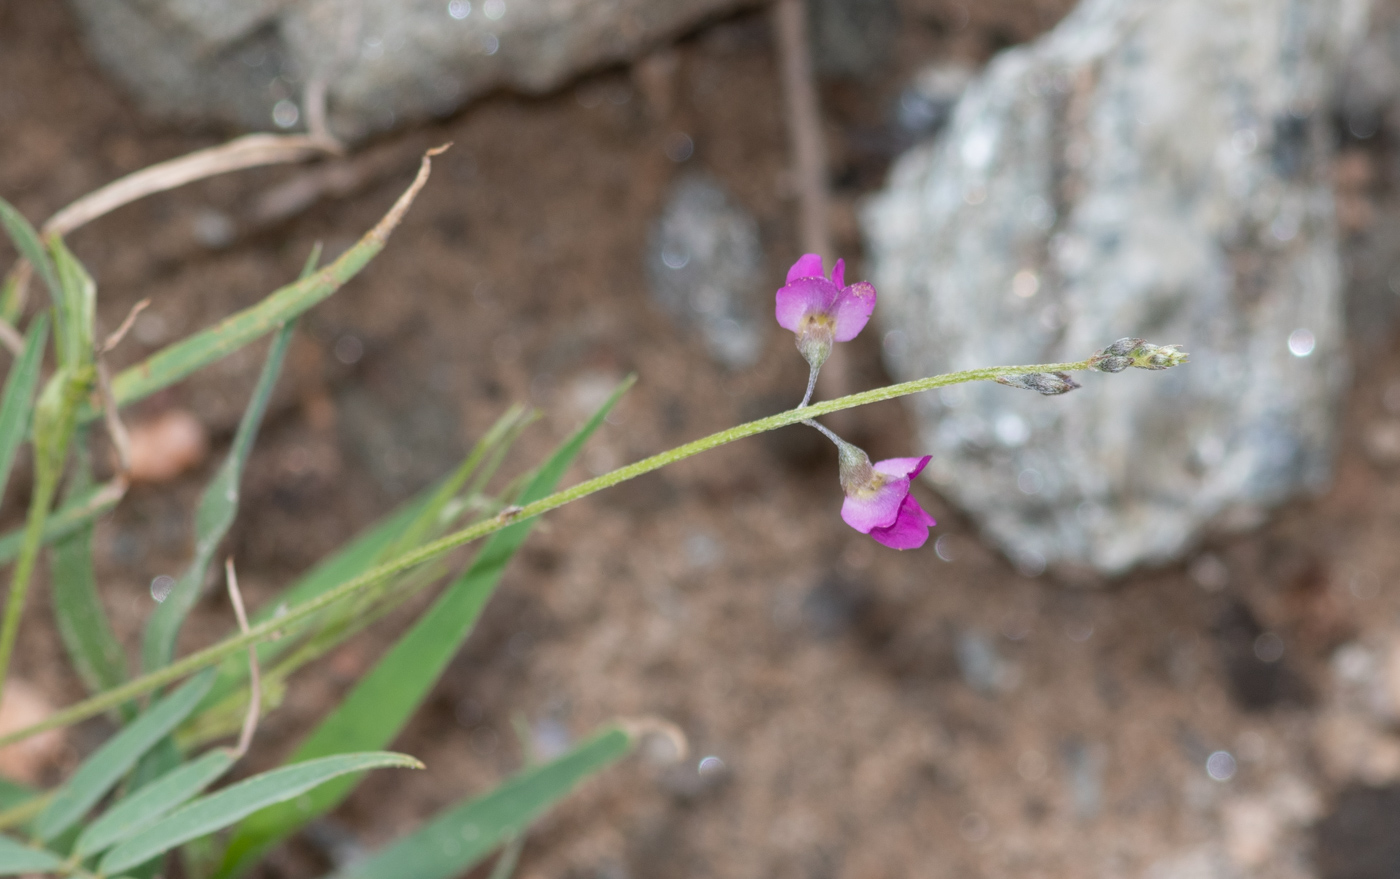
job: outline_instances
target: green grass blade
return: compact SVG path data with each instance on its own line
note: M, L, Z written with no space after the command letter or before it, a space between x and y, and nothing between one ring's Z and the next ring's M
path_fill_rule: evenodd
M201 595L210 562L237 514L242 473L259 428L293 333L294 323L287 323L275 336L249 404L242 417L229 454L202 496L195 516L195 554L191 563L147 622L143 644L143 667L149 672L169 663L173 657L176 639L186 616Z
M162 739L192 711L212 682L214 672L206 670L157 703L118 733L84 761L56 794L35 822L34 831L38 838L45 841L55 838L74 825L131 769L146 751Z
M15 454L29 427L30 416L46 343L47 316L42 314L35 318L25 336L25 349L19 359L12 365L4 385L3 395L0 399L0 498L4 494L12 468Z
M20 279L12 271L0 281L0 319L12 325L17 325L22 315L24 303L20 288Z
M48 544L76 531L95 518L113 509L123 495L124 489L119 483L109 482L96 487L68 501L48 516L42 532L41 543ZM0 565L10 562L19 555L24 543L24 528L18 528L0 536Z
M82 368L61 367L50 379L41 393L34 410L34 460L35 482L30 502L20 554L14 567L0 630L0 688L4 682L17 636L34 566L37 559L45 527L74 430L77 407L91 386L96 373L90 365Z
M97 590L92 553L93 524L91 519L71 534L54 543L51 562L51 591L54 616L63 643L77 673L90 692L96 693L118 685L126 679L126 655L114 632ZM84 439L77 440L77 465L66 490L69 497L85 495L91 491L91 463Z
M57 359L61 366L77 369L90 364L94 357L95 308L96 288L91 276L66 247L60 236L52 235L47 238L49 252L56 268L62 296L55 301L55 334Z
M335 875L335 879L447 879L463 875L503 843L524 831L531 823L588 777L602 770L628 753L633 741L625 731L614 727L600 732L555 760L525 769L485 795L443 811L423 827L376 854L352 864Z
M425 490L298 579L279 596L263 605L250 619L255 625L273 617L280 608L290 607L312 598L362 572L381 560L399 554L391 548L406 545L411 548L419 543L404 541L404 536L411 531L419 532L418 542L425 536L433 536L451 524L449 504L455 495L449 490L463 473L476 484L483 482L518 435L518 430L531 420L513 408L492 427L453 474ZM220 664L219 677L198 714L224 702L247 681L247 661L242 657L233 657ZM257 645L259 661L265 668L296 643L295 639L286 638ZM480 460L484 453L494 458L483 467L471 463ZM264 686L276 683L265 674Z
M344 754L298 763L260 774L190 803L110 851L100 862L100 872L111 874L142 863L185 842L207 835L263 808L295 799L329 780L348 773L358 773L377 768L423 768L421 763L411 756L387 752L371 752L355 754Z
M55 301L61 296L61 290L56 272L35 228L7 201L0 197L0 221L19 252L29 262L44 281Z
M40 793L31 788L6 778L0 778L0 810L8 811L35 798Z
M64 858L45 849L31 848L8 836L0 835L0 875L18 875L32 873L60 871Z
M390 234L427 180L430 163L425 155L417 178L376 226L336 260L315 274L275 291L256 305L230 316L212 327L173 344L114 377L113 392L118 405L127 405L179 381L193 372L234 352L293 319L331 295L352 278L382 250ZM85 417L96 417L97 412L85 412Z
M110 848L149 827L200 793L231 767L236 758L231 750L219 748L207 752L200 757L174 769L120 801L85 828L74 847L74 853L84 858Z
M525 409L517 404L508 409L476 444L457 469L441 482L417 515L377 561L394 557L415 548L441 529L440 519L445 506L449 503L476 472L484 458L509 438L518 425L524 421ZM508 449L511 443L506 442L504 448Z
M356 537L352 542L318 564L292 584L281 596L264 604L259 610L251 615L251 623L257 624L274 618L280 610L313 598L371 567L383 551L408 524L431 495L431 491L426 491ZM219 665L219 677L200 709L200 714L226 699L246 681L248 669L246 656L241 654L226 659ZM273 641L265 641L257 645L259 662L267 665L290 646L292 638Z
M533 522L516 523L492 535L464 574L457 578L306 739L294 754L300 760L351 750L382 747L391 742L434 685L444 668L466 639L509 562L530 532ZM254 858L307 821L333 808L353 789L358 779L349 777L326 786L296 806L267 810L240 826L231 841L221 873L224 877L241 871ZM624 383L578 431L562 444L536 473L519 500L523 504L550 494L582 447L631 383Z

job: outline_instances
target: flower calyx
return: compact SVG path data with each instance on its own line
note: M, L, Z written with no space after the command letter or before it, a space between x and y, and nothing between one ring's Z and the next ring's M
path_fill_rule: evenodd
M1007 386L1030 390L1049 396L1064 394L1081 387L1070 375L1064 372L1055 372L1051 373L1034 373L1003 375L994 377L996 382Z

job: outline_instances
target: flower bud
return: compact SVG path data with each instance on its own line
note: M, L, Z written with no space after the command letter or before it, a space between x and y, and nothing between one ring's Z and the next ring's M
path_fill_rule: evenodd
M1139 346L1146 344L1145 340L1133 338L1123 338L1111 344L1090 358L1090 364L1091 368L1108 373L1118 373L1133 365L1131 352Z
M1152 345L1143 339L1123 338L1090 357L1090 368L1109 373L1118 373L1129 367L1157 370L1167 369L1187 362L1188 355L1181 351L1179 345L1160 346Z
M1188 354L1180 349L1180 345L1157 346L1144 343L1132 352L1132 363L1134 367L1153 370L1167 369L1187 362Z
M1047 396L1063 394L1081 387L1069 374L1062 372L1034 373L996 376L995 381L1004 385L1035 391Z

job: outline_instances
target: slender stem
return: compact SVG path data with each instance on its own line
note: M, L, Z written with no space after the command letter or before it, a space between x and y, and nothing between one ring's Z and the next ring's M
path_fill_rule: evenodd
M29 727L0 736L0 747L44 731L84 720L205 667L280 633L331 605L373 587L387 579L513 524L545 513L599 491L723 445L764 432L808 421L814 417L960 383L993 380L998 376L1048 372L1069 372L1090 369L1091 359L1074 362L982 368L929 377L875 389L801 407L726 429L585 481L524 506L504 510L500 514L447 535L382 564L237 635L190 654L162 668L64 709Z
M814 392L820 370L820 366L810 366L809 378L805 394L798 408L804 408L809 404Z
M14 569L4 610L3 621L0 625L0 692L2 692L7 674L35 564L42 541L42 533L56 489L56 480L51 478L40 478L36 487L29 507L24 534L24 544Z
M817 430L823 434L835 444L840 449L843 441L832 431L814 420L808 419L801 423Z

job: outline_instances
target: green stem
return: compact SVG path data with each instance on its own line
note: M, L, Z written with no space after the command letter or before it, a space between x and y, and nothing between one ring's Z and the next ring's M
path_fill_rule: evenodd
M521 507L508 508L496 516L447 535L382 564L268 620L134 680L64 709L33 726L0 736L0 747L18 741L43 731L79 722L215 663L254 644L270 638L330 606L394 576L519 521L535 517L599 491L723 445L764 432L792 425L818 416L961 383L994 380L997 376L1035 373L1081 371L1091 368L1091 359L1074 362L974 369L914 380L801 407L724 430L593 478Z

